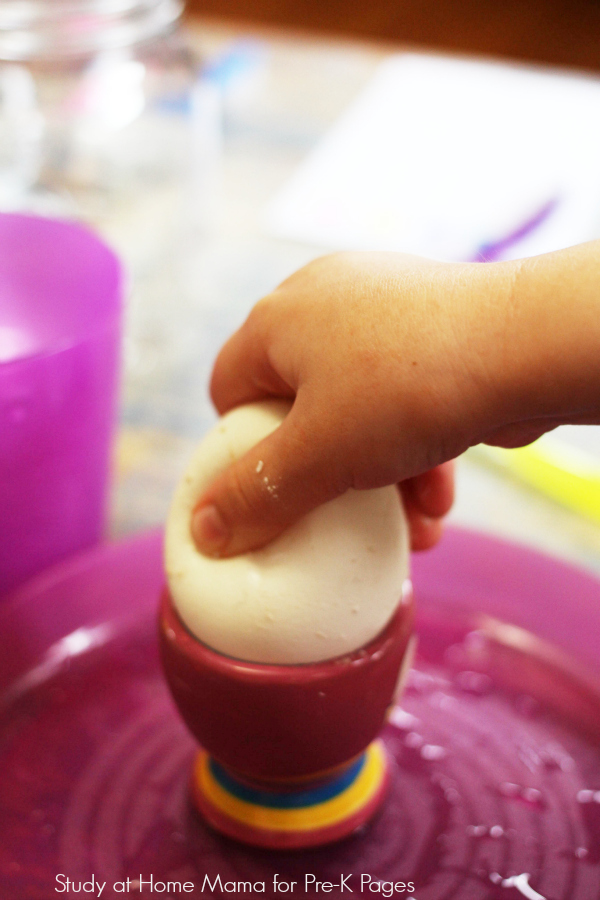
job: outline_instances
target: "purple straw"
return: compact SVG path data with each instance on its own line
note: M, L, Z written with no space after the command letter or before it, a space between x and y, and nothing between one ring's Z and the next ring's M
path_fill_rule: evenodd
M532 216L526 220L510 233L497 241L481 244L471 262L490 262L500 259L506 251L514 246L534 231L552 214L559 202L559 198L555 197L547 202Z

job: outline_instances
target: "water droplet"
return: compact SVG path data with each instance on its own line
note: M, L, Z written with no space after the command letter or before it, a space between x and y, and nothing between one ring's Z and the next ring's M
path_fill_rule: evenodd
M472 825L468 826L466 830L468 835L477 838L481 838L487 836L488 832L487 826L483 825Z
M492 838L497 839L504 835L504 831L503 827L499 825L491 826L489 833Z
M443 759L448 755L448 751L444 747L436 745L425 744L421 749L420 753L422 758L428 761L437 761Z
M509 782L505 782L500 785L498 789L501 796L511 799L519 799L531 805L539 806L543 806L543 798L541 793L537 788L529 787L525 787Z
M458 686L463 692L472 694L482 696L490 692L493 687L492 679L486 674L468 670L459 672L456 677L456 682Z
M577 801L582 804L592 803L594 799L594 790L583 789L578 792L576 796Z
M464 645L469 653L479 653L487 651L488 647L488 640L485 634L482 631L477 630L467 633L464 639Z
M587 857L589 853L588 849L584 847L579 847L575 850L575 854L574 854L577 859L583 859Z
M533 888L529 883L530 873L522 873L522 874L506 878L501 881L502 887L509 888L515 888L528 900L547 900L543 896L533 889Z
M457 698L438 690L431 694L428 701L430 705L440 710L447 711L455 709L458 703Z
M405 710L400 707L396 706L392 710L389 716L389 722L397 728L403 730L408 730L413 729L420 722L417 718Z
M499 793L503 796L509 798L515 798L519 796L521 792L521 787L516 784L508 782L503 782L499 787Z
M535 788L525 788L522 792L522 798L528 803L532 805L540 806L543 804L543 800L541 792Z
M434 771L431 776L431 782L440 786L443 791L446 791L450 789L455 789L457 785L456 781L439 771Z

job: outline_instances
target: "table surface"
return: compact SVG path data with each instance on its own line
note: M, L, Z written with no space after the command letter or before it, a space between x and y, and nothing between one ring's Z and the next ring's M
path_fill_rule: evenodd
M206 393L211 364L221 344L243 320L254 303L289 274L322 252L319 248L272 238L263 231L260 219L266 203L367 82L378 65L393 48L358 42L310 38L289 32L254 32L199 19L188 24L191 42L201 52L212 54L240 39L260 39L262 61L243 91L237 91L225 101L219 197L215 219L175 271L165 266L160 276L134 288L128 308L122 422L118 443L110 531L116 537L163 522L172 490L194 446L216 417ZM456 523L516 540L600 572L600 527L504 475L470 452L459 460L457 499L450 518Z

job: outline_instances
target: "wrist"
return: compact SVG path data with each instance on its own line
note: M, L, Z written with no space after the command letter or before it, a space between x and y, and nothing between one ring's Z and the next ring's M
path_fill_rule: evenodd
M457 386L461 394L460 411L467 428L465 438L470 443L478 443L489 433L509 423L529 415L529 390L524 388L531 376L528 350L522 337L529 328L524 324L525 310L520 308L517 296L521 274L521 263L517 262L453 264L451 273L453 288L448 297L450 319L449 330L458 336L457 356L462 360L462 368Z
M507 264L514 272L512 291L506 314L507 343L512 347L512 372L505 373L507 397L514 412L521 418L549 418L560 422L588 414L598 414L600 405L600 242L595 242Z

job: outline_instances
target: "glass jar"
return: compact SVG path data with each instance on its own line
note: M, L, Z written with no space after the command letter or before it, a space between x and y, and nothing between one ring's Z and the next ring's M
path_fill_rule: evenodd
M205 225L211 206L210 187L218 153L218 101L200 75L199 60L189 51L179 26L182 0L2 0L0 7L0 209L33 211L82 219L97 227L121 252L135 275L142 274L180 240L184 229Z

